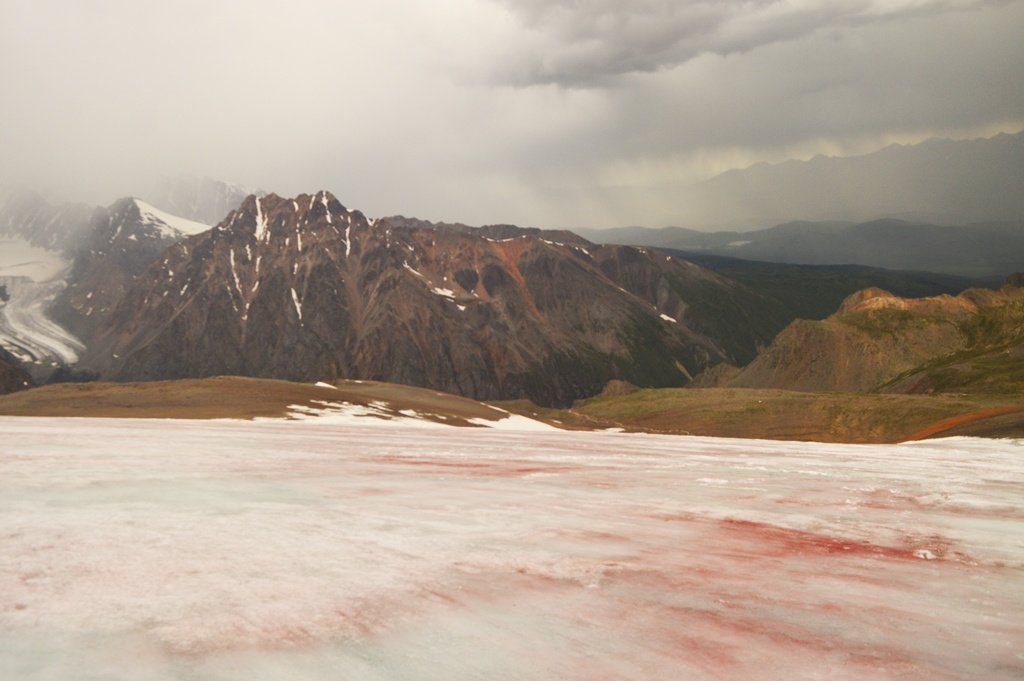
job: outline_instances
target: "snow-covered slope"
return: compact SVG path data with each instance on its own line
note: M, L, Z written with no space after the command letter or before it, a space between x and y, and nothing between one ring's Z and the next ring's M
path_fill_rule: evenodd
M210 225L172 215L136 198L134 202L139 210L141 225L153 227L170 238L179 239L183 237L201 233L210 229Z
M871 447L595 433L517 433L475 429L346 426L319 420L299 422L204 422L0 417L0 677L23 681L193 679L268 681L279 679L415 680L486 679L780 680L893 681L900 679L1017 681L1024 676L1024 467L1020 441L955 440Z

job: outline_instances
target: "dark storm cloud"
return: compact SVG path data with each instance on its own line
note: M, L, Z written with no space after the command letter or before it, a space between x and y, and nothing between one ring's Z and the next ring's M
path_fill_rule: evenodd
M803 37L818 30L896 20L902 18L1006 4L1002 1L968 0L740 0L635 0L628 2L613 0L501 0L531 32L525 46L525 57L500 75L518 84L555 83L567 86L595 86L622 74L670 69L706 53L726 55Z

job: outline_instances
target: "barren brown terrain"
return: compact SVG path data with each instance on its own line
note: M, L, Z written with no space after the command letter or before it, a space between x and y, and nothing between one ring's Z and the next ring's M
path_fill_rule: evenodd
M426 389L366 381L337 380L332 387L276 380L234 377L130 383L102 383L57 384L0 396L0 415L129 418L218 419L286 418L295 411L288 408L295 406L314 409L325 404L378 405L382 413L398 416L400 411L414 411L421 418L457 425L470 425L468 419L499 420L504 413L479 402Z
M615 390L564 409L541 408L526 400L495 403L498 409L484 403L431 390L379 382L338 380L332 387L275 380L232 377L133 383L57 384L0 396L0 415L129 418L210 419L290 418L304 409L319 409L328 404L374 405L381 418L400 418L414 413L417 418L453 425L475 426L471 419L499 420L505 416L503 410L540 420L563 429L622 429L627 431L701 436L856 443L889 443L917 439L963 435L986 437L1024 437L1024 404L1010 398L957 395L905 395L808 392L724 388Z

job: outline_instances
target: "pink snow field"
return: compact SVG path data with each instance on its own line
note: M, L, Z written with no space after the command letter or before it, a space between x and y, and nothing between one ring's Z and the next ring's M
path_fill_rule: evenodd
M1024 678L1024 441L949 439L883 447L544 430L429 427L367 418L258 421L185 421L2 417L0 421L0 679L42 681L323 680L804 680L1017 680Z

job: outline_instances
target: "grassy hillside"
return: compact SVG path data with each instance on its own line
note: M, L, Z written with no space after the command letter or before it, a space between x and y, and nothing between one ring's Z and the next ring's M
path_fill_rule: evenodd
M560 410L541 409L525 401L500 404L509 410L572 428L622 428L629 431L703 436L856 443L890 443L918 437L956 434L955 428L977 436L1024 437L1024 398L948 395L895 395L797 392L793 390L711 389L643 389L624 395L602 396L579 402L572 409ZM1006 407L1019 407L1021 411L992 413L972 421L969 415ZM946 425L936 430L927 430L943 420Z

